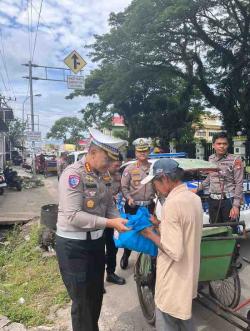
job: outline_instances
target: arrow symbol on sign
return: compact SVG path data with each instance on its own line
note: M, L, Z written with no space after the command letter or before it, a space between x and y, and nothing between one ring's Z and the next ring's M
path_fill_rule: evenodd
M78 62L78 58L76 54L74 54L71 58L73 59L74 67L74 69L77 69L77 66L80 65L80 62Z

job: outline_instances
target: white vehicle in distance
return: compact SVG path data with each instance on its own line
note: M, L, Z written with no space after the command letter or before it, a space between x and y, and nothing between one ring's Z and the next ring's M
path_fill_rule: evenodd
M67 160L68 164L70 164L74 163L78 161L87 154L87 151L76 151L74 152L70 152L67 156Z

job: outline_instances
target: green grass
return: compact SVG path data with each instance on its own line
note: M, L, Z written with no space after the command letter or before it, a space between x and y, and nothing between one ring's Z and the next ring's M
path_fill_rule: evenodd
M29 234L30 238L29 242L25 240L20 228L15 228L9 235L7 239L8 245L4 246L0 245L0 314L8 317L11 321L25 324L27 326L37 326L43 324L48 324L52 322L47 319L50 308L54 305L61 306L70 301L68 297L60 276L57 262L55 257L42 257L41 251L37 249L40 230L39 225L32 225ZM26 301L21 305L18 301L22 297Z

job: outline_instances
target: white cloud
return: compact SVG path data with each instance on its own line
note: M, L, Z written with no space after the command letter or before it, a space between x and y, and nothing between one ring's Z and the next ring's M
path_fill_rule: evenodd
M16 17L18 14L20 10L20 8L14 2L10 1L6 1L2 0L1 3L1 12L11 17Z
M75 48L84 58L88 64L85 70L86 75L95 65L91 61L87 55L88 51L83 46L92 42L94 34L102 34L108 31L108 18L111 11L118 12L122 10L131 3L132 0L87 0L75 2L71 0L43 0L42 12L38 34L35 54L33 63L50 66L64 67L63 59ZM17 116L21 117L23 102L27 94L28 80L21 78L28 75L28 68L21 65L29 60L29 42L27 0L1 0L0 13L0 26L2 33L8 73L17 98L17 102L11 103L15 110ZM78 112L90 100L87 98L76 98L72 100L65 100L65 96L72 92L66 88L66 83L59 83L44 81L34 81L34 93L41 93L42 97L38 98L34 98L35 113L40 115L41 129L44 135L53 124L53 122L63 116L75 115L80 116ZM33 0L32 14L33 28L32 40L34 44L36 26L41 0ZM11 95L11 91L5 91L2 83L0 79L0 93L7 95ZM8 80L4 71L1 56L0 59L0 70L6 82ZM40 75L45 74L40 70L34 69L34 75ZM25 104L25 108L29 112L28 101ZM28 15L31 20L31 8Z

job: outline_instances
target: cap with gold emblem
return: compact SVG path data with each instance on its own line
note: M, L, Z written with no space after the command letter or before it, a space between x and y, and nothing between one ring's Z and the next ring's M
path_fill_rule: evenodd
M133 145L135 146L135 150L140 152L147 151L150 149L150 143L148 139L146 138L139 138L133 141Z
M93 128L89 128L89 130L91 137L91 142L107 152L109 157L114 160L119 160L119 157L120 149L128 143L124 140L110 136L104 134L98 130Z

